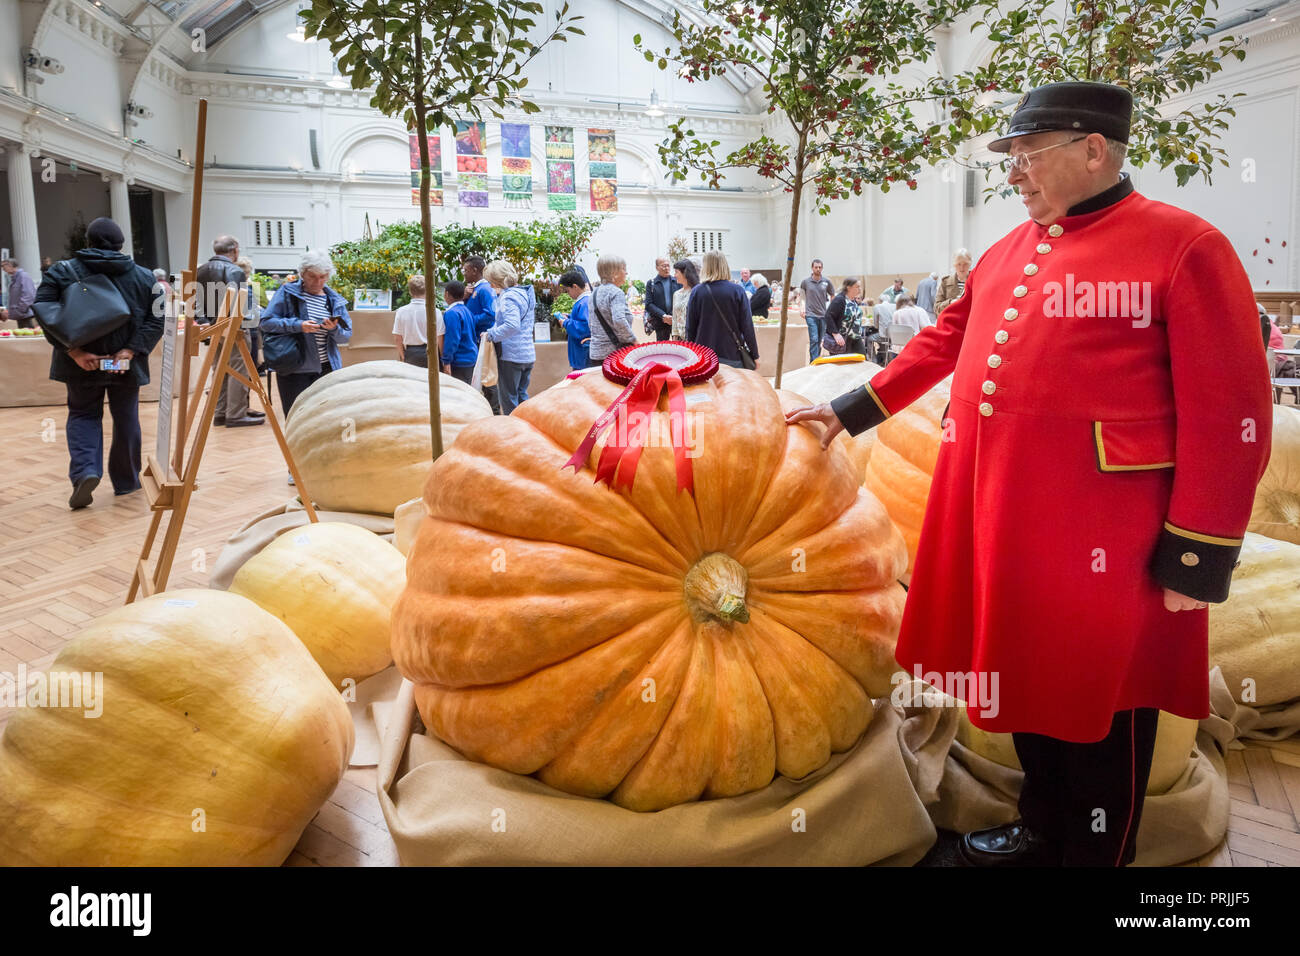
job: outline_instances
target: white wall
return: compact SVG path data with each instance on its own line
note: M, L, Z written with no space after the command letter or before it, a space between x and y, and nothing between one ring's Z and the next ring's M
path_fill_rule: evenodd
M203 54L188 54L188 73L156 55L140 69L112 49L122 37L87 0L58 0L39 8L22 0L0 0L0 87L22 80L18 49L39 20L38 47L69 67L32 90L39 102L73 114L97 130L85 151L101 168L122 122L121 108L132 96L155 112L129 131L164 156L191 157L197 97L210 101L206 161L258 169L207 169L201 249L220 232L241 232L248 216L295 217L303 231L300 244L321 247L358 236L368 214L372 224L417 218L410 201L404 128L370 109L365 95L323 87L333 64L327 45L289 42L296 4L287 2L268 10ZM726 229L726 250L737 267L780 268L785 260L790 197L749 173L732 174L724 184L745 191L717 193L665 182L656 150L669 122L685 114L701 137L721 140L720 153L757 136L768 116L727 79L691 84L644 61L631 44L635 33L659 49L670 43L655 6L645 0L574 0L587 35L545 49L529 68L529 95L544 108L540 115L508 118L534 125L534 209L504 210L500 200L499 127L489 119L488 154L492 209L463 209L457 205L453 141L442 131L447 206L434 211L434 221L490 224L547 215L540 127L551 122L577 130L577 211L589 209L582 134L586 128L614 127L619 145L620 211L606 220L593 247L622 254L639 276L673 236L694 227ZM1202 215L1233 239L1256 285L1300 288L1300 255L1294 235L1300 211L1300 33L1255 36L1244 64L1234 62L1195 99L1209 99L1220 90L1245 93L1227 138L1232 168L1218 172L1213 186L1174 187L1171 176L1149 169L1134 173L1139 190ZM814 254L826 260L828 273L946 271L954 247L967 246L977 255L1024 218L1018 199L983 201L980 180L973 209L964 205L964 175L921 174L917 191L902 187L837 203L828 217L816 216L805 201L795 270L802 272ZM992 44L960 26L942 38L934 67L959 71L986 60ZM176 167L167 183L168 232L173 263L187 259L189 202ZM258 266L285 269L296 265L298 250L260 252ZM158 187L161 165L147 166L138 153L127 169L143 184ZM28 121L17 110L4 135L12 141L25 135ZM656 121L643 113L652 89L669 113ZM1226 0L1217 15L1224 19L1249 5L1249 0ZM54 150L63 158L82 159L69 137ZM308 146L310 130L317 132L319 168L313 165ZM1254 181L1242 178L1242 163L1255 159ZM188 50L178 34L167 40L173 50ZM1294 3L1278 12L1300 23Z

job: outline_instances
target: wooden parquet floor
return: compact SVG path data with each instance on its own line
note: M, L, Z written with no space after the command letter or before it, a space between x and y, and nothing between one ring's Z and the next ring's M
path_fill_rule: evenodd
M21 662L30 669L47 667L64 644L85 623L123 602L150 517L142 492L116 499L105 477L90 508L75 513L67 508L68 483L63 407L0 408L0 596L0 671L13 673ZM208 569L229 535L253 516L294 496L269 425L241 429L214 428L204 457L197 490L180 542L169 587L207 587ZM1215 850L1190 866L1300 866L1300 736L1274 743L1252 742L1227 757L1232 812L1226 840ZM334 866L398 865L398 859L375 796L375 773L372 769L351 769L308 828L286 864ZM156 402L140 406L146 448L151 447L157 416ZM105 411L106 446L111 424ZM8 715L0 709L0 729Z

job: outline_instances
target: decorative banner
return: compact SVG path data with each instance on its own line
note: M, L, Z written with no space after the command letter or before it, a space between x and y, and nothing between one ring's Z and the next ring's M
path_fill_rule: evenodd
M532 207L532 194L530 128L527 124L511 124L501 123L501 144L503 197L508 207Z
M574 131L572 127L545 126L545 150L547 170L548 209L554 211L576 211L576 192L574 170L575 147L574 142Z
M482 122L457 122L455 135L457 156L458 190L458 201L461 206L476 207L485 207L489 205L488 198L486 145L486 124Z
M615 132L608 129L589 129L588 134L589 174L590 184L590 202L592 211L613 212L618 210L617 189Z
M428 134L428 143L430 158L430 182L429 205L434 206L443 206L443 178L441 158L441 128ZM412 205L419 207L420 197L420 154L418 134L411 130L408 134L409 144L412 196Z

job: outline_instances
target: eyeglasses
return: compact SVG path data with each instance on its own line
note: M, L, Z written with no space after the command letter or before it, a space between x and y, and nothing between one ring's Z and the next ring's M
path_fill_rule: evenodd
M1073 139L1009 157L1000 162L999 166L1004 174L1010 174L1013 169L1020 172L1026 172L1031 166L1030 157L1039 153L1078 142L1087 139L1087 134Z

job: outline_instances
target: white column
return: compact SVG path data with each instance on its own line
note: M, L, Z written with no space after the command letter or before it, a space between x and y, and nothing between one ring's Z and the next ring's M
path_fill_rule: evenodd
M114 175L109 178L110 190L110 209L111 217L122 230L125 240L122 251L125 255L134 256L132 227L127 183L124 177L119 175Z
M31 165L27 150L20 145L7 149L9 196L14 247L11 254L29 274L38 275L41 262L37 225L37 217Z

